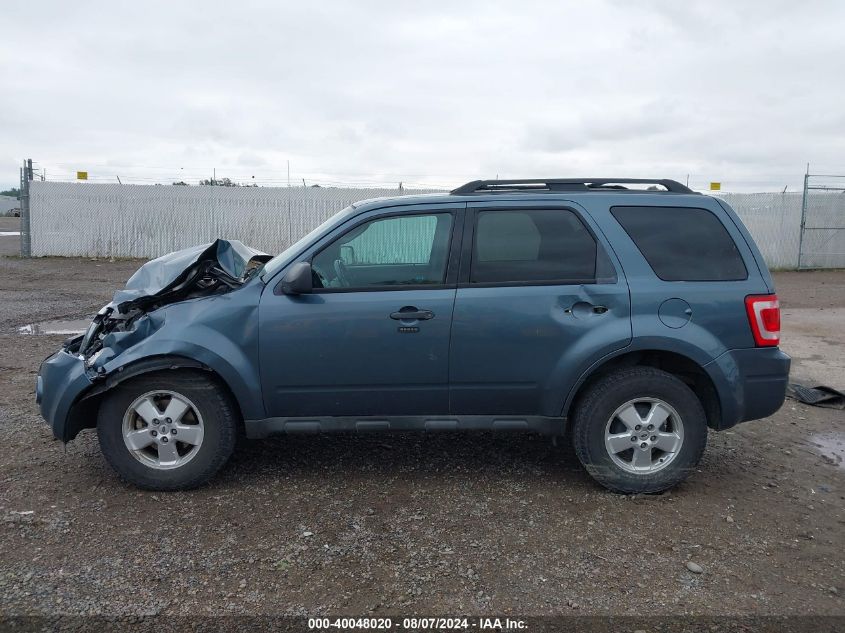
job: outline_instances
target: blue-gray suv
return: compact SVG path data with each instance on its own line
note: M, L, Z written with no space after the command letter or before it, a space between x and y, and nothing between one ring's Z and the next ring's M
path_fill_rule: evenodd
M589 473L604 486L623 493L658 492L682 481L701 459L709 429L720 430L774 413L784 400L790 361L779 349L780 313L772 278L748 231L728 205L670 180L596 178L474 181L448 193L366 201L346 208L275 257L224 239L147 262L99 313L83 336L71 339L41 365L35 392L42 413L58 439L68 442L84 428L96 427L103 455L124 479L149 490L187 489L207 482L230 457L240 432L254 439L276 434L352 431L406 431L523 430L567 438Z

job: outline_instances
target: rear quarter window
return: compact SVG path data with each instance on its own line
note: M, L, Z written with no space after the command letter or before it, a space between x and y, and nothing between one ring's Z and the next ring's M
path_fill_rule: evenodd
M626 231L658 277L666 281L735 281L747 279L748 273L740 253L732 238L718 217L707 209L682 207L649 207L617 206L611 208L611 213Z

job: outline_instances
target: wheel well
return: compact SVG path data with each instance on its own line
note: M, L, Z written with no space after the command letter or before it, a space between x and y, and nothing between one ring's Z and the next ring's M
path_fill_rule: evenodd
M64 441L71 441L83 428L95 428L100 406L105 396L118 385L139 376L166 371L187 372L185 371L203 372L221 387L227 394L232 403L240 425L243 425L243 415L238 401L228 384L219 374L206 365L190 359L181 357L154 357L126 366L123 370L107 377L105 381L96 385L75 402L69 411Z
M679 354L660 350L646 350L628 353L612 358L594 370L580 386L576 392L565 415L576 406L579 400L592 384L608 374L618 369L639 366L653 367L674 375L690 387L699 399L704 409L708 426L712 428L719 428L721 417L721 407L717 391L711 379L699 364L687 357Z

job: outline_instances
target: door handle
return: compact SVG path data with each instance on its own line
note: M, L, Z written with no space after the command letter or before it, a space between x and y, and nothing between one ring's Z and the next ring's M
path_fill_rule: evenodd
M585 318L592 314L599 315L606 314L609 310L606 306L600 305L596 305L583 301L578 301L572 306L564 310L564 314L571 314L575 317Z
M396 312L390 313L390 318L396 320L428 320L434 318L434 312L427 310L420 310L414 307L404 307Z

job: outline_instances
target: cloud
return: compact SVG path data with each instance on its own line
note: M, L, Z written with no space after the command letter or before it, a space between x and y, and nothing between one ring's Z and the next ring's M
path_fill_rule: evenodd
M650 175L709 180L798 183L806 160L828 171L845 172L842 70L845 48L840 32L845 6L838 2L642 2L433 2L205 3L67 3L45 0L36 12L19 4L4 8L4 36L0 41L0 185L15 183L20 159L30 156L56 176L82 168L144 181L205 178L215 166L219 175L270 182L285 178L289 159L293 179L357 182L398 181L450 185L478 177L550 175Z

